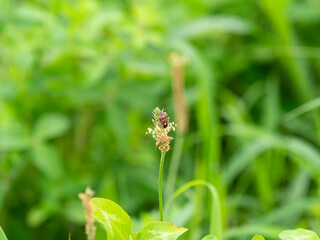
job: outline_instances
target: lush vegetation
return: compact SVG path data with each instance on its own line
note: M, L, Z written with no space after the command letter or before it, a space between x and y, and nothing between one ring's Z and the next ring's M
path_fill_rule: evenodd
M0 225L10 240L63 239L85 239L84 228L85 220L81 203L77 195L90 185L96 197L109 199L118 204L130 215L131 233L140 232L152 222L159 220L158 190L158 177L160 153L151 137L144 134L151 125L151 112L157 106L164 109L178 125L164 162L163 183L164 221L189 229L178 238L197 240L214 233L223 239L250 239L257 233L269 239L278 239L279 233L286 229L306 228L320 233L320 102L319 93L320 65L318 44L320 40L320 0L187 0L183 1L151 0L51 0L1 0L0 5ZM106 240L106 234L103 225L96 223L97 229L96 240ZM292 239L291 232L280 234L282 240ZM311 234L298 230L294 234ZM0 240L5 238L0 228Z

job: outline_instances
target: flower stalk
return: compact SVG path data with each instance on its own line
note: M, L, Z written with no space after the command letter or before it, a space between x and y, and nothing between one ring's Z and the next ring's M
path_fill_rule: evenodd
M170 141L174 138L167 135L171 130L175 131L176 124L173 122L169 122L169 118L166 112L165 112L157 107L157 108L154 109L153 114L153 128L148 128L148 130L145 134L151 134L156 141L156 145L159 149L161 152L158 183L159 208L160 214L160 221L164 221L163 212L163 203L162 190L163 174L163 170L166 152L170 150Z
M160 221L163 221L163 205L162 188L162 181L163 169L164 163L166 152L161 152L161 157L160 161L159 174L158 187L159 203L160 217Z
M189 117L187 102L185 94L185 67L190 60L184 55L180 54L176 52L172 52L169 57L171 67L171 71L173 96L175 119L179 125L178 124L177 130L177 134L171 159L169 169L167 180L167 184L165 193L165 197L170 197L174 190L178 173L184 142L184 136L188 129L189 121L188 115Z

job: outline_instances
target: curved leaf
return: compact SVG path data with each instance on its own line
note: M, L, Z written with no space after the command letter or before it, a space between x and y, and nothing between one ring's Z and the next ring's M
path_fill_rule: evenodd
M175 199L184 192L190 188L196 186L201 185L206 186L209 190L211 194L213 203L212 204L210 220L210 233L213 233L216 238L220 240L221 238L222 240L222 235L221 214L221 208L218 193L215 187L211 184L205 181L201 180L194 180L185 184L177 190L175 192L168 200L167 203L165 210L167 211L169 206L173 201Z
M247 20L241 18L236 16L228 15L214 15L216 16L211 16L197 19L184 25L179 28L175 29L174 34L173 32L173 37L179 37L191 39L204 36L206 35L210 35L215 32L219 32L230 33L240 35L248 34L253 28L253 24Z
M217 240L217 237L215 235L211 234L209 235L208 235L201 239L202 240Z
M0 240L7 240L6 236L1 227L0 225Z
M2 128L0 131L0 151L19 151L24 150L28 148L30 144L30 140L28 135L26 131L23 127L17 126L11 126L5 129Z
M44 140L60 136L63 134L68 130L70 126L70 122L68 118L67 118L63 115L55 113L51 113L43 116L36 122L33 133L35 138L38 140Z
M143 229L136 235L136 240L173 240L177 239L180 235L187 231L187 229L182 227L179 227L171 224L167 222L152 222L143 227Z
M300 229L292 230L288 230L282 231L279 235L279 237L283 240L319 240L319 238L315 232L309 230L298 228Z
M131 220L128 214L117 204L110 200L101 198L93 198L91 201L94 207L93 216L94 214L95 219L103 224L107 232L107 240L129 240L131 232Z
M262 236L260 235L256 235L251 239L254 240L264 240L266 239Z
M300 116L301 115L314 110L315 109L320 107L320 97L313 99L310 101L292 110L285 114L283 118L284 120L285 121L289 121Z

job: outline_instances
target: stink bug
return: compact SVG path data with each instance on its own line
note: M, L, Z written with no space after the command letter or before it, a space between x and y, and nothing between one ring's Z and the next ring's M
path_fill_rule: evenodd
M159 117L159 121L162 127L165 128L168 126L169 122L169 118L166 112L161 111Z

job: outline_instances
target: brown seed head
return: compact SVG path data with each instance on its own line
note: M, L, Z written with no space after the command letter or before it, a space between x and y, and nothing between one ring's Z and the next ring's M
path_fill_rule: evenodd
M184 90L185 74L185 66L188 62L187 57L178 53L174 52L170 54L169 58L171 66L171 70L172 82L174 106L175 114L175 118L179 125L177 129L177 133L183 134L187 131L189 122L188 115L188 108Z
M82 201L82 204L84 208L84 212L86 221L86 228L85 226L87 237L88 235L88 240L94 240L95 236L96 228L94 224L93 207L90 201L92 198L94 194L94 192L88 187L87 186L85 193L79 193L78 196Z

